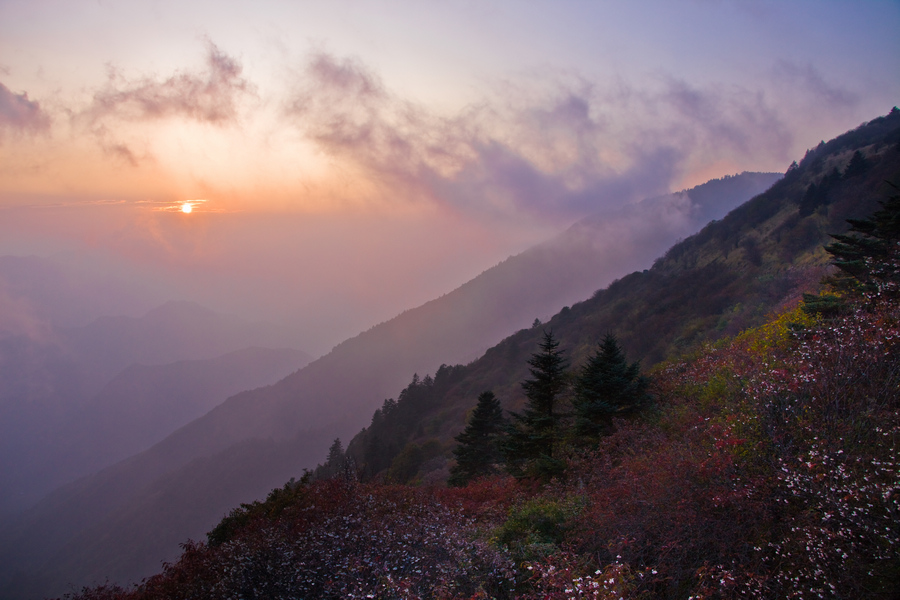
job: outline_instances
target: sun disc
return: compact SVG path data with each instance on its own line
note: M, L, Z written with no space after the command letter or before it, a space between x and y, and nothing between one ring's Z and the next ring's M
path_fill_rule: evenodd
M191 203L183 203L181 206L181 211L186 214L191 213L192 211L192 207Z

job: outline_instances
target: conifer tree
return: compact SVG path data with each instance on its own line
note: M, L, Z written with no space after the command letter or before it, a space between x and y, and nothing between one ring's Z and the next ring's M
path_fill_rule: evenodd
M470 421L463 432L455 438L459 445L452 451L456 459L456 465L450 470L449 486L464 486L470 481L478 477L496 474L498 472L497 465L502 462L499 447L499 441L504 431L505 421L500 403L491 391L485 391L479 395L477 404Z
M869 160L866 159L859 150L856 150L852 156L844 173L844 178L849 179L865 173L871 167Z
M869 303L900 299L900 194L895 194L881 204L882 208L867 219L858 220L854 219L848 220L851 226L847 234L831 236L836 241L824 248L833 258L832 263L839 271L824 280L834 290ZM826 314L839 312L844 304L832 295L819 297L804 294L805 311Z
M345 458L345 453L340 438L335 438L329 449L325 463L316 468L314 475L317 479L330 479L340 474L344 466Z
M649 405L652 399L647 390L649 380L640 375L639 362L629 364L615 337L611 334L607 334L594 354L583 367L575 382L573 403L576 433L587 438L596 438L609 431L613 418L631 414Z
M563 416L560 403L567 386L567 372L568 362L559 349L559 342L554 339L552 332L544 332L544 338L539 347L540 351L534 354L528 362L533 379L525 380L522 386L528 401L523 413L511 413L512 421L507 428L507 435L502 446L508 471L516 477L530 476L549 477L560 473L564 465L558 454L559 441L561 437L561 420Z

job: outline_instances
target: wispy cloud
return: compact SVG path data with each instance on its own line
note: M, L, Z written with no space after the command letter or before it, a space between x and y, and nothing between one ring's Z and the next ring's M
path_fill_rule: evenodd
M172 117L179 117L217 125L233 122L238 117L238 105L240 97L254 93L254 88L242 75L242 67L238 61L222 52L213 43L208 43L205 70L198 72L182 72L162 80L155 77L145 77L131 81L111 68L105 88L97 92L86 114L91 119L95 121L110 117L132 121L154 120Z
M365 194L381 203L427 203L480 220L493 218L556 228L586 214L665 193L716 169L758 169L794 159L797 105L817 96L837 105L850 106L857 100L854 95L830 84L814 69L782 62L770 74L770 81L753 87L715 83L697 84L665 73L591 81L570 72L546 70L511 78L486 89L480 100L449 115L389 89L374 69L359 59L317 52L299 64L291 89L268 88L260 95L237 59L207 41L205 65L164 75L127 76L113 70L84 109L69 108L75 132L92 141L107 157L124 166L164 165L161 120L235 132L245 142L267 138L251 128L273 117L265 111L279 105L276 129L292 128L287 145L298 141L326 158L323 182L297 179L290 185L305 186L298 194L353 195ZM47 127L49 121L37 103L0 87L0 116L21 129ZM273 163L288 161L294 148L268 147ZM207 180L191 172L192 180Z
M38 102L29 99L27 93L15 94L0 82L0 140L2 140L4 132L34 133L46 130L50 127L50 118L41 108Z
M256 95L256 87L244 77L241 64L234 58L223 52L214 44L207 42L205 67L199 70L178 72L166 78L147 76L131 79L110 66L107 82L104 87L96 92L90 105L85 109L74 113L74 123L86 127L96 139L102 151L117 161L134 167L154 157L144 142L126 138L122 131L122 124L139 124L168 119L180 119L221 127L236 124L239 120L242 100Z
M635 194L664 191L673 172L673 153L663 147L642 151L623 168L614 168L602 161L596 144L604 129L590 117L590 99L571 93L538 107L526 107L512 113L484 104L472 106L449 118L391 94L378 77L361 62L320 53L312 57L303 72L301 82L285 109L287 116L330 156L350 161L397 197L428 198L455 209L500 214L516 211L545 216L578 214L601 196L615 194L618 201L632 199Z
M832 84L827 81L820 71L810 64L801 66L787 60L781 60L775 65L774 72L775 78L786 84L802 90L809 96L815 99L820 106L826 106L833 110L841 110L856 107L859 103L860 99L858 95L838 85Z
M662 88L645 99L647 106L655 106L672 111L661 123L685 151L698 154L714 150L731 154L742 159L749 159L761 155L786 160L793 145L792 130L763 92L736 86L713 86L703 87L693 86L683 80L666 77L662 82Z
M441 116L391 93L373 71L359 61L318 53L302 69L297 88L284 109L288 118L330 157L351 163L396 197L427 198L457 210L508 215L513 213L565 220L608 206L667 192L693 161L720 155L744 160L761 154L786 159L793 140L777 111L762 93L737 88L697 87L670 77L660 77L641 89L618 81L604 87L579 80L531 94L522 90L508 90L506 96L469 107L454 116Z

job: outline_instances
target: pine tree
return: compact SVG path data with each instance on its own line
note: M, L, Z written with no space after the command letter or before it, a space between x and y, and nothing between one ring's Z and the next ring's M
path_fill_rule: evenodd
M832 263L839 271L824 280L834 290L852 298L861 299L869 303L876 303L883 300L900 300L900 193L881 203L882 209L874 213L869 219L849 220L851 227L847 234L830 236L836 241L824 248L833 258ZM843 302L835 297L804 295L805 311L826 314L838 312L843 308Z
M335 438L329 449L325 463L318 466L314 473L316 479L329 479L341 474L345 461L345 453L340 438Z
M534 354L528 362L533 379L526 380L522 386L528 401L524 413L511 413L512 421L507 428L507 436L502 447L508 471L516 477L531 476L549 477L561 473L564 464L558 455L558 447L561 436L561 421L563 414L559 405L567 386L567 372L568 362L559 349L559 342L555 340L551 332L545 332L543 341L540 345L540 352Z
M597 438L610 430L613 418L632 414L649 405L653 401L647 390L649 380L641 375L638 362L629 364L615 337L611 334L607 334L594 354L583 367L575 383L573 405L575 417L575 429L577 434L589 438Z
M499 441L504 431L505 421L500 403L491 391L485 391L479 395L477 404L470 421L463 432L455 438L459 445L452 451L456 459L456 465L450 470L449 486L463 486L475 478L498 473L497 465L502 462L499 447Z
M868 171L871 165L869 161L862 154L859 150L856 150L852 156L844 173L844 178L847 179L863 174Z

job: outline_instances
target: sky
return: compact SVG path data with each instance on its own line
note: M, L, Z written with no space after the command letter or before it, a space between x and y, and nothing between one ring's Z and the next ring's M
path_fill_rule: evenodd
M0 0L0 254L56 257L131 278L166 298L196 300L214 309L295 326L313 353L460 285L487 268L555 234L585 216L743 171L783 171L809 148L890 110L900 98L900 1L708 0L277 1Z

